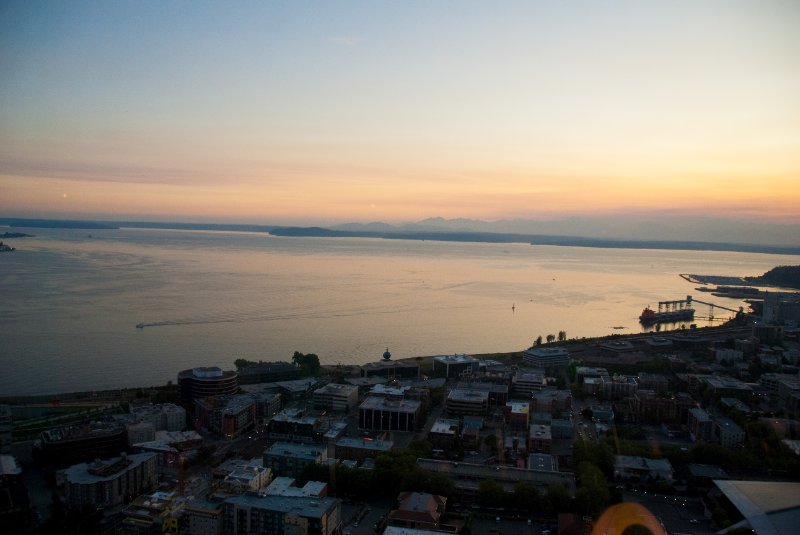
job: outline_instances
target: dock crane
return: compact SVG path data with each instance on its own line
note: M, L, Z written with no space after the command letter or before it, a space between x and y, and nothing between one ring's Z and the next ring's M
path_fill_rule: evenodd
M743 312L743 307L741 307L737 310L727 307L712 303L706 302L692 298L692 296L687 296L687 306L691 306L691 303L694 302L710 306L709 315L709 319L712 320L714 319L714 309L716 308L727 311L732 312L736 314Z

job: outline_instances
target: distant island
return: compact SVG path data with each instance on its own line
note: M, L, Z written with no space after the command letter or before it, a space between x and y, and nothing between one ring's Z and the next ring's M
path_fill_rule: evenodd
M37 228L112 230L123 228L134 228L242 232L265 232L274 236L287 237L360 238L432 241L493 243L519 243L543 246L561 246L606 248L745 252L773 254L800 255L800 246L756 243L739 243L715 241L668 240L629 238L605 238L555 234L472 230L413 225L404 228L383 224L359 225L341 225L337 228L285 226L273 225L123 221L94 221L6 218L0 218L0 224L12 227Z
M54 228L77 229L119 229L117 225L101 222L89 221L67 220L35 219L0 218L0 223L12 227L37 228Z
M1 238L6 239L11 238L15 238L36 237L33 235L23 233L13 232L4 232L0 237Z

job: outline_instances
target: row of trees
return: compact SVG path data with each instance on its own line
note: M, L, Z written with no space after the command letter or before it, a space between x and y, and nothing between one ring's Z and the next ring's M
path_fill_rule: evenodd
M331 467L313 464L306 467L300 479L302 483L311 480L328 482L331 493L339 497L374 498L376 494L392 498L396 497L399 492L410 489L447 496L454 496L455 489L452 481L444 475L429 472L418 467L416 463L417 458L430 458L432 454L432 446L427 440L413 441L408 448L379 454L376 461L374 470L366 470L352 469L339 465Z
M578 487L574 496L561 484L551 484L543 494L533 485L523 482L517 483L512 494L507 494L498 482L490 479L480 482L477 497L478 505L488 508L502 507L533 515L550 516L558 512L570 511L584 515L600 513L612 499L607 484L606 474L613 474L613 454L605 443L589 445L581 443L576 445ZM430 472L419 468L416 463L417 458L430 458L433 446L427 440L413 441L407 449L382 453L376 459L375 470L367 471L339 466L308 465L300 478L301 483L311 480L328 482L331 493L339 497L365 499L380 495L393 498L400 492L409 489L452 497L456 494L453 482L446 475Z
M318 355L312 353L304 354L298 351L294 351L291 362L301 368L303 377L315 377L321 375L321 366ZM234 360L234 367L239 371L247 367L263 363L265 361L253 361L242 358Z
M545 339L540 335L537 337L533 343L533 346L536 347L543 345L544 339L549 344L550 344L556 341L562 342L567 340L567 336L566 331L560 330L557 336L553 334L548 334Z

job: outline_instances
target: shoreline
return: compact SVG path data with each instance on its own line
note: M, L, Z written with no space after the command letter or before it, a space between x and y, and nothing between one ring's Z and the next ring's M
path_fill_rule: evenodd
M178 390L178 385L172 378L166 384L99 390L79 391L13 396L0 396L0 404L15 405L30 405L49 404L54 407L67 406L72 402L79 404L103 403L111 401L124 402L142 398L142 393ZM608 341L618 341L622 339L634 339L653 336L663 337L688 331L676 330L657 333L639 333L611 334L600 337L573 339L544 345L541 347L589 346ZM488 359L504 361L521 359L525 349L517 351L468 354L481 360ZM423 365L431 365L433 358L441 355L425 355L395 359L395 361L416 361ZM330 373L342 367L352 368L361 366L357 364L340 363L342 364L324 364L320 366L326 373ZM713 333L721 329L727 329L731 326L721 325L691 329L692 334ZM577 352L582 352L583 348Z

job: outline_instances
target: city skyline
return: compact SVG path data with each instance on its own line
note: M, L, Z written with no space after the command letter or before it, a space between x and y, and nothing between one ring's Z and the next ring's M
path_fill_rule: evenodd
M567 5L535 2L439 4L421 3L260 3L232 6L210 3L7 2L0 11L0 211L7 216L326 224L375 221L404 222L435 216L489 220L642 215L722 218L784 224L800 224L800 74L795 67L800 49L800 7L793 2L762 2L586 3Z

